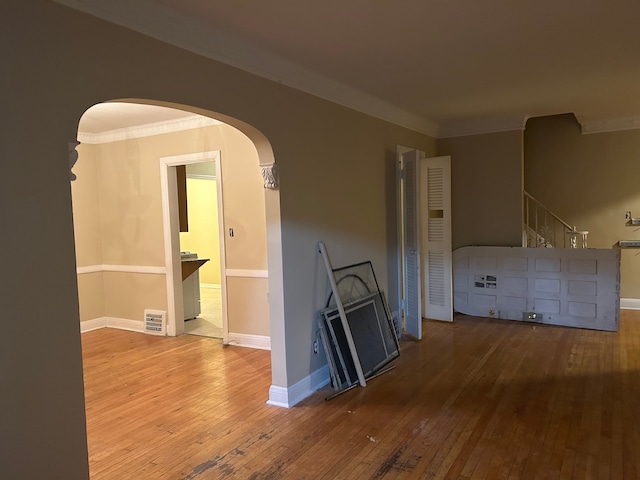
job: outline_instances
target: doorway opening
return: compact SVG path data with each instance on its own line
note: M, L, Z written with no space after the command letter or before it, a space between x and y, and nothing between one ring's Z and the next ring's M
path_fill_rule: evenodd
M227 283L224 217L223 183L220 150L165 157L160 158L160 179L163 213L163 220L168 312L168 330L171 334L181 332L223 339L223 344L229 344L229 331L227 309ZM180 171L184 172L184 194L182 202L180 192ZM181 202L186 210L181 221Z
M88 109L82 117L78 128L78 161L73 168L77 178L72 187L81 326L82 333L105 326L143 332L146 308L165 312L167 321L173 315L173 323L166 321L166 335L184 334L184 322L175 322L175 297L167 295L168 275L163 229L163 213L160 195L160 156L183 155L187 152L206 152L217 146L228 147L227 137L216 143L198 130L186 148L181 139L195 128L217 124L243 139L243 149L237 156L251 162L243 171L251 173L257 187L240 186L238 195L229 199L234 224L224 226L235 230L234 246L226 251L226 270L229 283L227 309L229 318L247 318L251 321L231 325L229 343L271 350L272 387L269 392L269 401L278 404L277 393L286 383L286 370L280 197L277 183L262 181L276 170L273 150L267 138L256 128L235 118L196 107L153 100L128 98L99 103ZM257 235L250 227L255 221L242 222L236 211L238 205L252 205L266 224ZM154 162L142 164L144 137L156 136L163 148L154 150ZM259 237L263 250L245 248L248 241ZM151 118L146 107L162 107L160 117ZM248 290L258 301L242 301ZM123 111L134 107L136 114L123 116ZM100 138L109 146L97 146ZM175 243L179 259L180 248L178 239ZM165 129L167 124L173 130L170 136ZM229 161L224 164L238 166L237 162ZM138 137L130 133L132 128L137 130ZM99 108L101 115L93 115ZM177 272L180 265L172 265Z
M180 175L186 201L186 228L180 228L180 244L181 262L199 267L183 281L183 290L185 333L223 339L223 326L228 333L228 325L226 321L226 296L221 292L226 291L224 264L224 242L223 205L220 161L219 154L216 160L198 162L184 165L184 178ZM186 273L192 270L186 268Z

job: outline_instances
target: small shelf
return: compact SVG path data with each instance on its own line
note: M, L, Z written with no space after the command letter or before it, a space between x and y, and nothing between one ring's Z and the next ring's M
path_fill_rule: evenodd
M640 248L640 240L619 240L618 243L619 247L624 248Z
M182 260L181 264L182 270L182 280L184 281L204 264L210 260L208 259L185 259L187 260Z

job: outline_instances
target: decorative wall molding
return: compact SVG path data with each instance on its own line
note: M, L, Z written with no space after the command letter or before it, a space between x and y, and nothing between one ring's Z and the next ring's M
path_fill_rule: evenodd
M246 347L265 350L271 350L271 342L269 336L254 335L229 332L228 337L228 345L235 346Z
M76 141L68 143L69 151L69 158L70 180L75 181L77 177L72 170L74 166L78 159L78 153L76 148L81 142Z
M281 407L288 408L292 407L326 385L330 382L329 368L326 363L324 366L316 370L306 377L289 387L283 387L272 385L269 390L269 399L266 404Z
M629 130L640 129L640 116L634 116L621 118L599 119L590 119L584 116L575 116L581 125L582 134L602 133Z
M265 165L261 166L261 170L262 176L264 180L264 188L274 189L278 189L278 168L276 164Z
M135 320L113 317L105 317L107 316L80 322L80 328L82 333L102 328L112 328L136 332L144 333L144 322Z
M254 278L268 278L268 270L261 270L239 269L226 269L225 273L227 277L233 277Z
M218 125L223 123L211 118L197 115L175 119L157 122L137 126L121 128L97 133L82 132L78 132L78 140L83 143L90 144L100 144L165 134Z
M166 274L166 267L162 266L147 266L125 265L93 265L89 266L77 267L77 274L79 275L92 273L105 272L135 273L146 274Z
M508 119L501 119L494 121L485 119L442 124L439 128L435 138L452 138L457 137L501 133L513 131L524 131L527 119L520 116Z
M632 298L621 298L620 301L620 309L636 310L640 310L640 299Z
M77 275L81 275L95 273L102 272L104 271L103 266L104 265L91 265L93 266L89 266L77 267Z

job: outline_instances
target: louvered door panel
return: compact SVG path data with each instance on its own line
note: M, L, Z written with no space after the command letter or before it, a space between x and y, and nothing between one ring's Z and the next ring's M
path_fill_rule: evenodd
M450 166L450 157L436 157L421 160L420 171L421 248L423 261L422 270L424 278L423 283L423 315L427 318L452 322L453 316L452 302L451 233Z

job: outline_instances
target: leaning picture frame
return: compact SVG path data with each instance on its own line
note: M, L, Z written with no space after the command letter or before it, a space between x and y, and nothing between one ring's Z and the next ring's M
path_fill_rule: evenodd
M334 307L327 308L320 313L321 330L325 344L325 352L328 358L330 369L335 369L332 378L335 388L341 388L350 386L357 382L355 361L358 361L366 378L372 375L399 356L399 345L395 330L389 315L382 292L373 292L357 300L343 305L348 326L357 352L357 360L350 353L345 333L338 309Z

